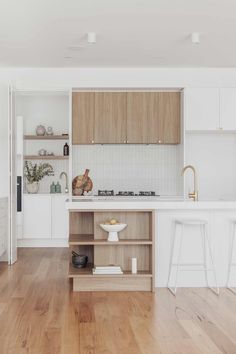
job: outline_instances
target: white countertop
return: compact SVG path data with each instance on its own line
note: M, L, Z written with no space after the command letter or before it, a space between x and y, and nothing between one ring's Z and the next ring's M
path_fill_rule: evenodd
M64 196L64 197L68 196L68 193L32 193L34 194L29 193L25 193L22 195L27 196L38 196L36 197L40 196L38 197L43 196L49 196L53 197Z
M223 210L227 209L236 210L236 201L214 200L209 200L193 202L194 201L186 200L181 197L173 197L168 197L83 197L69 198L66 204L66 208L70 210L105 210L112 209L121 210L125 209L144 210L201 210L207 210L216 209Z

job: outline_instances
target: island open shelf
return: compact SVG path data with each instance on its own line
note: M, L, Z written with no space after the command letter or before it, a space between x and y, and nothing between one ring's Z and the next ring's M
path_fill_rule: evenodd
M73 282L73 291L154 291L155 287L154 262L154 212L145 210L105 210L97 211L70 210L70 225L69 244L70 248L80 254L84 254L88 256L88 263L86 267L81 269L75 268L71 262L69 266L69 277ZM108 233L100 227L100 224L115 217L118 222L127 224L127 227L119 233L119 241L115 242L107 242ZM92 270L94 266L107 266L105 265L120 265L124 273L117 275L112 274L104 275L93 275ZM132 274L131 269L131 258L136 256L138 264L138 270L137 274Z

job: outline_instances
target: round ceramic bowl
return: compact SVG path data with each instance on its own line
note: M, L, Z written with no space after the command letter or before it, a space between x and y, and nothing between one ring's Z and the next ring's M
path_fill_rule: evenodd
M118 233L127 227L127 224L118 223L113 225L105 224L100 224L100 226L104 231L108 232L108 239L106 239L110 242L115 242L119 241Z

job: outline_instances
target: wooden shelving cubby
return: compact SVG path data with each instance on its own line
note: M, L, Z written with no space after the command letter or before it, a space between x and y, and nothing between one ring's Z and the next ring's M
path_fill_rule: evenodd
M101 211L70 211L70 227L69 244L70 248L78 253L87 255L89 260L86 268L80 269L75 268L70 262L69 273L69 278L73 278L73 291L154 291L155 287L154 248L154 211L128 211L105 211ZM107 242L107 233L99 226L102 222L113 218L117 219L119 222L128 224L126 229L119 233L119 242ZM93 275L92 270L93 266L106 265L110 264L119 265L125 273L121 275ZM138 274L132 274L131 269L131 257L136 257L138 261Z

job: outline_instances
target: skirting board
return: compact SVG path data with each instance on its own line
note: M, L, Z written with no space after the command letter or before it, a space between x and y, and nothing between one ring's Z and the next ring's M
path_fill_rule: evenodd
M18 239L17 244L18 247L68 247L68 239Z

